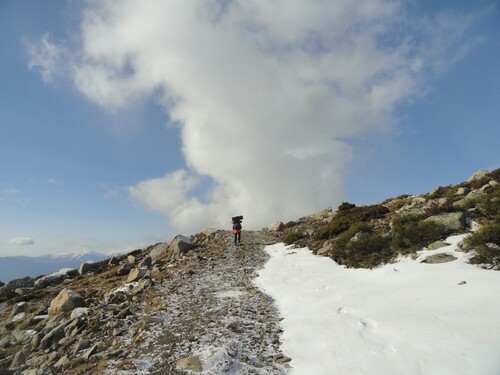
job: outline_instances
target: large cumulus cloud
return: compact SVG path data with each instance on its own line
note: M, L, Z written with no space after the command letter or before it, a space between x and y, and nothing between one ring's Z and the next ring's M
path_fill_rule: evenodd
M180 230L193 231L207 225L227 226L227 218L234 214L244 214L251 228L264 225L276 219L288 220L338 202L342 199L344 170L352 155L349 140L361 134L387 128L392 124L395 106L418 94L420 82L430 63L426 60L430 55L436 62L440 55L430 41L446 37L435 33L461 25L446 18L449 28L432 27L432 22L417 22L409 20L400 2L385 0L283 0L269 1L253 0L89 1L81 26L82 43L78 60L74 65L74 80L79 90L100 105L117 110L139 98L156 94L172 122L179 127L186 168L140 182L128 189L132 197L148 209L162 212L169 217L171 225ZM199 181L205 181L206 193L199 194Z

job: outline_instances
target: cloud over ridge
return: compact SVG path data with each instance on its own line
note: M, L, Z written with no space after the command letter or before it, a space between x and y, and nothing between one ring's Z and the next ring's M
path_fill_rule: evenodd
M429 63L424 52L426 32L421 30L419 43L414 43L406 28L403 5L399 1L369 0L307 1L303 0L257 1L152 1L90 1L82 22L82 42L79 60L74 63L74 82L80 91L101 106L118 109L138 99L160 93L159 100L173 123L179 126L186 169L167 172L165 176L142 181L129 188L130 195L147 209L164 213L174 228L187 232L201 229L203 225L225 226L232 215L244 214L249 226L257 228L277 219L287 220L341 201L343 196L343 173L353 154L347 140L369 131L385 129L393 123L395 106L419 93L420 82ZM212 183L202 198L194 192L202 178L209 178Z

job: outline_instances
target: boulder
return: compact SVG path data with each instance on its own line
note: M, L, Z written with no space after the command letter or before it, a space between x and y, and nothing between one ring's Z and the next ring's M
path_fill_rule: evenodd
M23 277L25 278L21 278L13 280L12 280L6 284L3 288L13 291L18 288L22 288L33 287L34 285L34 279L30 277Z
M460 231L465 229L465 215L461 212L454 212L450 213L445 213L437 215L431 216L423 221L430 222L434 223L442 226L447 230L452 232L455 231Z
M485 178L489 173L489 171L484 169L482 169L477 171L469 177L466 181L470 183L471 182Z
M284 223L280 221L277 221L269 225L266 229L269 231L273 232L278 231L282 231L284 228Z
M131 270L127 279L127 281L128 283L138 281L144 277L146 275L147 269L143 268L135 268Z
M187 237L181 235L177 235L171 242L169 248L170 252L177 253L185 254L186 253L190 250L194 248L195 248L195 244Z
M499 185L499 183L495 180L490 180L489 183L490 186L494 187Z
M14 355L14 358L10 366L11 369L15 369L18 368L24 364L27 359L31 356L32 352L33 349L31 344L27 344L19 351Z
M127 258L128 263L131 264L135 264L136 260L136 257L133 255L128 255Z
M150 268L152 264L152 258L150 256L146 256L139 264L138 267L141 268Z
M444 242L439 240L434 242L427 246L428 250L435 250L446 246L448 245Z
M2 287L6 284L5 283L4 284L1 280L0 283L0 287Z
M94 271L98 266L98 263L82 263L78 271L80 275L82 275L86 273Z
M10 316L13 317L21 313L27 313L28 311L28 306L27 302L19 302L14 305Z
M121 276L128 275L133 267L131 264L127 263L126 263L117 268L117 272L116 270L117 275Z
M424 259L421 263L433 264L437 264L450 262L455 260L458 259L454 256L450 254L440 253L441 254L436 254L428 257Z
M208 237L217 232L217 229L213 228L205 228L202 232L204 235Z
M199 356L190 356L178 360L176 363L181 369L196 372L202 372L203 370L202 364L201 360Z
M75 292L70 289L65 288L60 292L56 298L52 300L49 309L49 315L54 315L58 314L62 312L70 311L78 307L86 307L86 303L82 296Z
M319 220L331 217L333 214L331 206L322 210L309 215L310 218L317 219Z
M111 257L108 263L109 266L114 266L119 264L120 263L119 259L115 257Z
M79 316L88 315L89 309L86 307L77 307L72 311L71 316L72 319L79 317Z
M151 251L149 255L152 259L153 260L155 260L159 258L163 255L167 253L169 246L169 244L167 243L162 243L157 245L151 250Z
M461 187L459 188L458 188L455 194L457 196L462 196L468 194L470 191L471 190L465 187Z

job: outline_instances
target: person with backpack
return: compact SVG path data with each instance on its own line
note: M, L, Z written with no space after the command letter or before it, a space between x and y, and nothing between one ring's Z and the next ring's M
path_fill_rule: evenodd
M232 227L234 235L234 244L236 245L240 244L241 236L242 225L241 222L243 218L243 216L232 217Z

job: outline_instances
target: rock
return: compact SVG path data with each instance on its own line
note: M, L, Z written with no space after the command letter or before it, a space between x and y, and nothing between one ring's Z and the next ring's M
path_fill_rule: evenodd
M141 268L150 268L152 264L152 258L150 256L146 256L139 264L138 267Z
M18 314L23 313L27 313L28 311L28 306L27 302L19 302L14 305L12 310L10 316L13 317Z
M39 348L43 350L48 348L52 346L54 343L59 341L60 340L65 337L64 329L65 325L66 324L62 323L54 328L42 338L39 344ZM32 344L34 344L35 339L38 335L33 338Z
M446 246L448 245L444 242L439 240L437 241L436 241L427 246L427 249L430 250L435 250Z
M132 289L131 293L134 294L138 294L147 289L152 285L152 283L150 279L143 279L138 282L138 284Z
M74 319L80 316L87 315L88 315L88 313L89 309L85 307L78 307L73 310L71 314L71 318Z
M143 278L146 274L147 269L141 268L135 268L131 270L128 276L127 281L128 283L138 281Z
M463 285L467 284L466 281L462 281L457 284L459 285Z
M102 343L98 343L96 344L83 353L82 357L85 359L88 359L94 355L103 351L104 350L104 346Z
M121 276L128 275L133 267L131 264L127 263L125 263L119 267L117 271L117 275Z
M161 243L156 246L151 250L149 256L153 259L151 260L155 260L159 258L163 255L167 253L169 245L168 243Z
M469 177L466 181L470 183L471 182L485 178L489 173L489 171L484 169L482 169L477 171Z
M82 263L80 266L78 271L80 275L82 275L86 273L94 271L98 266L98 263Z
M2 287L6 284L5 283L4 284L1 280L0 283L0 287Z
M88 349L90 346L90 341L86 338L80 338L76 344L74 346L73 352L76 353L82 350Z
M200 233L202 233L206 236L208 237L216 233L217 231L217 229L213 228L206 228Z
M499 183L495 180L490 180L489 183L490 186L494 187L499 185Z
M7 334L0 338L0 348L7 348L13 345L16 341L15 337L14 336L10 334Z
M120 263L119 259L115 257L111 257L108 263L109 266L114 266L119 264Z
M57 368L62 367L66 367L70 362L70 361L67 355L65 355L57 361L54 366L55 367Z
M30 356L31 356L33 348L31 344L26 344L28 345L23 346L23 348L14 355L14 358L10 365L11 370L12 369L16 369L23 365Z
M169 260L179 259L180 255L185 254L191 249L195 248L195 244L187 237L181 235L177 235L171 242L169 248Z
M483 192L487 191L493 187L488 183L484 185L479 189L479 190Z
M280 221L277 221L269 225L266 229L269 231L273 232L278 231L282 231L284 228L284 223Z
M449 231L460 231L465 229L465 215L461 212L453 212L451 213L445 213L437 215L432 216L424 220L426 222L431 222L442 226Z
M24 288L16 288L14 292L20 296L24 296L30 293L33 289L34 288L28 287Z
M282 353L279 353L274 356L273 357L273 361L279 364L283 364L287 363L291 361L291 358L290 358L286 356Z
M180 359L176 362L178 366L182 369L195 372L202 372L203 370L202 364L199 356L192 356Z
M13 280L12 280L2 287L2 289L4 288L7 290L13 291L19 288L24 288L33 287L34 285L34 279L30 277L23 277L25 278L21 278Z
M48 274L50 275L43 276L35 280L34 285L36 287L40 288L44 288L48 286L57 284L62 282L66 277L66 272L62 272L52 275Z
M131 264L135 264L136 258L134 255L128 255L127 258L128 263Z
M436 254L428 257L424 259L421 263L436 264L445 263L453 261L457 259L457 258L450 254L440 253L442 254Z
M82 296L75 292L70 289L65 288L60 292L56 298L52 300L49 309L49 315L53 315L58 314L62 312L70 311L78 307L86 307L86 303Z
M319 220L331 217L333 214L332 209L331 207L327 207L327 208L309 215L310 218L317 219Z
M458 188L455 194L456 196L460 196L465 195L469 193L470 189L465 187L461 187L459 188Z

